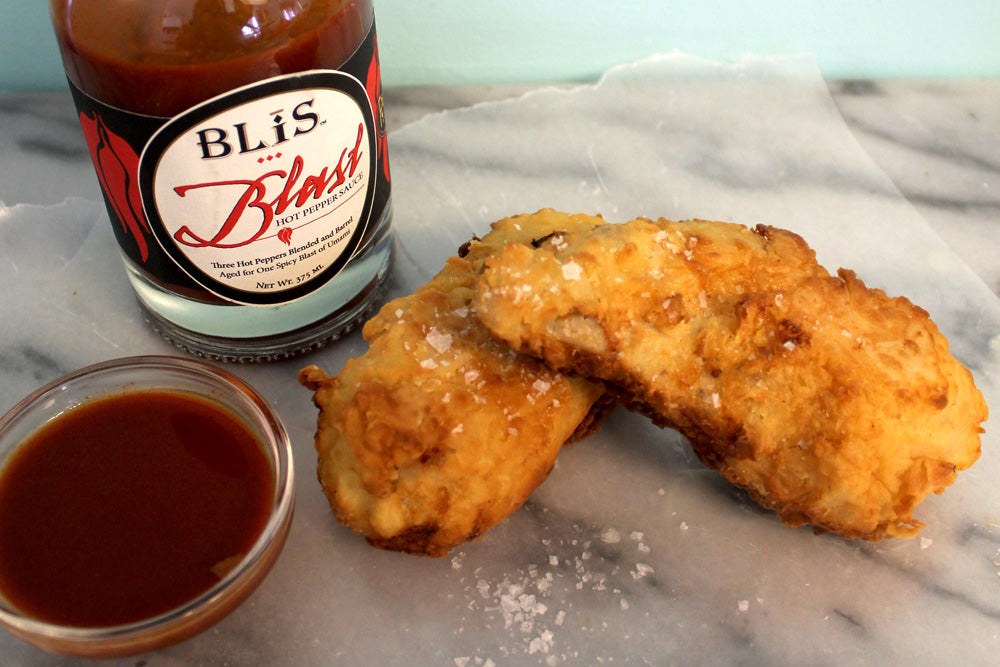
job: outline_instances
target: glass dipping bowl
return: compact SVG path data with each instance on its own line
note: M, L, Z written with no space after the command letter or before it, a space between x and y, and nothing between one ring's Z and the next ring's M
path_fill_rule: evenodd
M229 572L202 594L167 612L140 621L107 627L69 627L38 620L20 611L0 592L0 622L14 635L48 652L83 657L119 657L148 651L181 641L206 629L231 612L252 593L273 566L285 542L292 520L294 505L294 473L290 442L282 423L263 398L245 382L221 368L199 360L162 356L136 356L91 365L58 379L32 393L0 419L0 472L20 445L45 424L60 417L65 411L93 400L135 391L158 390L191 395L217 403L240 419L260 443L274 475L269 519L251 548Z

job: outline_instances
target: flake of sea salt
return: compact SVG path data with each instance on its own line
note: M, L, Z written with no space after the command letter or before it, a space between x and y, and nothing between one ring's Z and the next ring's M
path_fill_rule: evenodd
M548 630L544 630L538 637L532 638L529 644L528 652L532 655L539 652L546 653L551 649L554 641L554 635Z
M476 380L479 376L479 371L474 369L465 372L463 377L466 383L469 384Z
M721 401L718 393L714 393L711 395L711 399L713 407L717 409L721 407Z
M654 568L648 564L639 562L635 564L635 569L631 573L633 579L640 579L654 573Z
M421 367L427 369L433 369L438 367L438 363L434 360L429 358L421 361L420 364Z
M545 393L552 387L551 383L542 379L536 379L532 386L534 390L541 394Z
M787 340L783 345L787 350L792 351L797 348L796 347L796 343L791 340Z
M621 534L615 529L610 527L604 529L601 534L601 538L603 542L611 544L621 542Z
M583 271L582 267L574 261L572 260L561 266L562 274L564 279L573 281L578 280L582 277Z
M740 612L744 612L748 611L749 607L749 600L738 600L738 609Z

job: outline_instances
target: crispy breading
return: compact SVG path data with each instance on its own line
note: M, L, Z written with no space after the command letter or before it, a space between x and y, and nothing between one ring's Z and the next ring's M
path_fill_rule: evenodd
M715 469L791 526L807 524L848 537L871 539L915 535L922 524L913 518L913 510L929 493L939 493L978 458L987 407L968 370L950 354L948 343L925 311L903 298L868 288L847 269L830 276L801 237L781 229L696 220L683 222L640 220L554 234L533 244L513 243L488 261L473 302L482 321L497 337L518 351L542 358L555 369L603 380L618 388L623 404L683 433L702 462Z
M299 381L315 391L314 400L320 411L315 442L318 455L318 476L336 518L381 548L440 557L452 548L483 533L520 507L549 473L562 445L592 432L613 405L600 384L554 372L535 359L518 355L492 338L468 306L485 258L509 242L528 241L557 229L593 228L601 219L543 211L531 216L518 216L498 221L483 239L470 241L430 282L409 295L389 302L362 329L370 347L362 356L348 361L337 376L329 378L315 366L302 369Z

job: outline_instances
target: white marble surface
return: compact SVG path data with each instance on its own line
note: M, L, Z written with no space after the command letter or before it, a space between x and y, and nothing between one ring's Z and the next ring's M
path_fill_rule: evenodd
M157 653L120 661L121 665L279 664L422 665L589 664L989 664L1000 647L1000 443L989 421L981 460L942 496L927 499L917 513L929 526L914 540L864 544L785 527L699 465L678 437L622 410L598 434L564 452L551 476L524 508L483 538L438 561L377 551L333 522L314 477L313 407L293 377L303 362L318 363L333 372L365 346L357 336L299 362L234 368L274 403L293 436L298 472L298 510L288 545L271 576L242 608L200 637ZM518 87L392 89L387 96L399 250L391 290L407 291L430 275L457 246L496 218L545 206L602 214L614 222L635 216L706 217L787 227L805 235L826 265L852 267L870 284L908 297L929 310L994 406L1000 373L1000 82L823 82L809 60L750 60L735 68L673 56L617 68L596 84L534 89ZM173 352L143 324L126 284L68 95L0 95L0 411L54 376L94 361L132 354ZM5 664L66 665L3 634L0 655Z

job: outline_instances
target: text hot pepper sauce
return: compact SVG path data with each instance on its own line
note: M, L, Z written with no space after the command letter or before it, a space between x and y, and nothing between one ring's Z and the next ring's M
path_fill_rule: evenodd
M389 265L391 205L390 181L373 6L368 0L51 0L50 9L66 72L130 281L154 328L180 347L222 360L275 360L320 346L346 332L376 307Z

